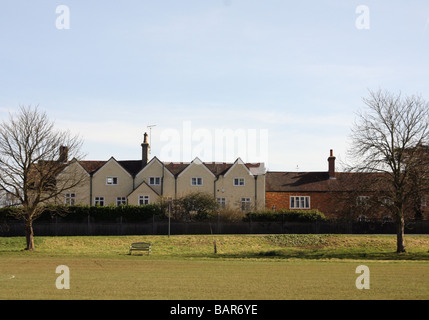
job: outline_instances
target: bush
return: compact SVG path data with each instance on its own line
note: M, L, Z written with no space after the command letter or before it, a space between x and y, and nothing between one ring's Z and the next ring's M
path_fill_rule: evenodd
M20 210L19 208L15 207L4 207L0 208L0 221L4 221L8 220L15 219L16 213L19 213L16 211Z
M150 205L134 206L130 205L116 206L95 206L77 205L73 206L55 205L46 205L43 212L37 219L39 221L48 221L59 218L62 221L72 221L79 222L87 220L88 218L92 221L116 221L122 217L122 221L126 222L139 221L144 221L150 219L155 215L159 216L161 212L160 207L155 204L148 204ZM10 208L0 208L0 220L9 220L15 217L11 214L18 209L19 211L19 208L8 207Z
M193 221L191 220L201 221L209 219L214 216L218 208L218 204L211 194L203 193L192 193L177 199L173 200L172 199L171 217L173 220L180 221ZM163 213L168 217L168 212Z
M217 211L218 212L213 212L211 216L211 219L216 221L229 222L240 222L244 220L245 214L242 210L236 209L226 208L222 208Z
M327 220L323 213L317 210L281 210L279 211L265 210L263 211L250 212L245 215L244 221L262 221L283 222L281 221L290 222L308 222L325 221Z

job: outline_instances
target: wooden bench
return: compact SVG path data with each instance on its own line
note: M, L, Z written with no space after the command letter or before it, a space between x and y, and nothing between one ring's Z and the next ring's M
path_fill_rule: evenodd
M130 246L129 250L131 251L129 253L131 256L132 252L133 251L137 251L148 252L148 255L150 255L151 251L151 243L139 242L135 243L132 243Z

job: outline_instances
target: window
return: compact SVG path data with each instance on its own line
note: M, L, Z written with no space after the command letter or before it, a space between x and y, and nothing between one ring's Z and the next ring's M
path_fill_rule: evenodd
M76 194L74 193L66 193L65 196L65 204L68 205L73 205L75 204Z
M290 208L293 209L310 209L310 196L291 196L290 199Z
M160 185L160 181L161 181L160 177L149 177L149 185Z
M98 206L104 206L104 197L95 197L95 205Z
M126 203L126 197L117 197L116 201L116 205L118 206L125 205Z
M241 198L241 210L244 211L250 211L251 209L251 199L249 198Z
M147 195L143 195L139 196L139 205L146 205L150 203L149 200L149 196Z
M192 177L191 180L191 185L194 186L202 186L203 184L203 178L199 177Z
M226 198L217 198L216 200L220 208L225 208L226 206Z
M106 184L109 185L117 185L118 183L118 178L116 177L107 177L106 180Z
M369 196L358 196L356 200L357 207L358 206L367 206L369 203Z
M392 199L388 198L383 198L381 204L381 206L392 206L394 203ZM357 200L360 201L366 201L364 200Z
M426 207L427 205L427 198L426 197L422 197L421 200L421 207Z
M245 184L245 179L243 178L234 178L234 186L244 186Z
M364 215L360 215L357 219L357 222L369 222L369 221L368 217Z

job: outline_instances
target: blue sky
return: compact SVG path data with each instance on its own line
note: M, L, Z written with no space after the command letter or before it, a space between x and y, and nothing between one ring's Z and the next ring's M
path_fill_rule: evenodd
M167 161L190 161L197 155L204 161L234 161L238 156L249 162L264 161L269 170L327 171L329 150L333 149L339 163L346 160L350 130L357 110L363 107L362 98L368 95L368 90L384 89L405 94L420 94L428 100L429 48L429 1L350 0L302 1L259 0L166 0L154 1L138 0L112 1L90 0L34 1L2 0L0 4L0 118L5 119L21 105L37 105L53 119L58 127L80 134L84 140L83 152L88 160L104 160L114 156L117 160L140 159L143 134L152 124L151 155ZM55 11L60 4L69 7L70 29L58 29L56 23L61 14ZM369 29L357 29L356 22L361 16L355 9L364 4L369 10ZM231 149L226 148L216 139L220 132L232 132L238 136Z

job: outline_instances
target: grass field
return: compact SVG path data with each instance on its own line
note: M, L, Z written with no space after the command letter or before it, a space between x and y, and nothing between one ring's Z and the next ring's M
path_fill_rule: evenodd
M36 237L36 250L32 252L25 251L25 238L0 238L0 299L7 300L30 299L88 299L209 300L227 300L344 299L348 300L363 299L398 299L427 300L429 296L429 235L406 236L407 253L395 254L395 236L388 235L182 235L176 236ZM67 265L70 271L70 290L57 290L55 283L60 274L55 273L57 265ZM358 265L367 265L370 271L370 289L357 290L355 283L359 275L355 271ZM128 248L131 242L144 241L152 243L152 255L129 255ZM213 253L216 240L217 254Z

